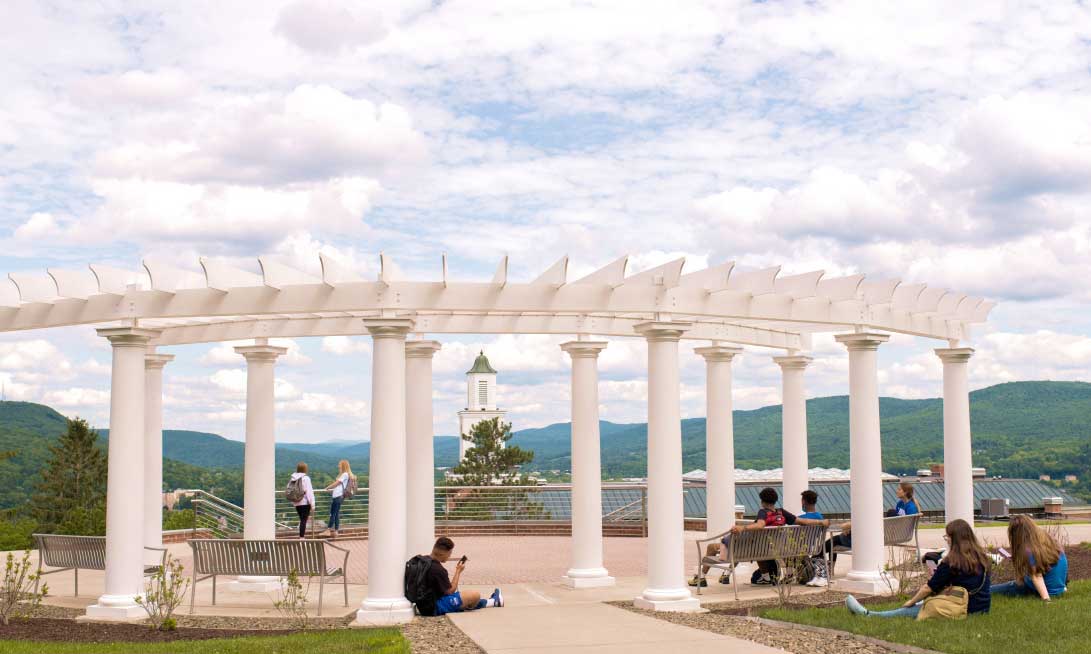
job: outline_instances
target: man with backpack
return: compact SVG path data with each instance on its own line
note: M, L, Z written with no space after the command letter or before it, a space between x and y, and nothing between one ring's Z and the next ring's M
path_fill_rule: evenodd
M766 486L759 494L761 506L754 522L745 526L735 525L732 529L732 533L738 533L744 530L751 530L790 525L817 525L828 526L829 520L799 517L781 508L776 507L779 496L775 489ZM778 568L775 560L758 561L758 569L754 571L750 582L755 585L770 585L774 584L778 574Z
M464 556L456 563L454 578L450 578L443 564L451 558L454 547L453 541L446 537L439 537L436 542L430 555L416 555L406 563L405 576L405 596L414 606L417 613L423 616L441 616L448 613L492 607L502 607L504 604L501 592L497 587L488 599L483 599L478 591L467 590L463 593L459 588L460 579L468 558Z

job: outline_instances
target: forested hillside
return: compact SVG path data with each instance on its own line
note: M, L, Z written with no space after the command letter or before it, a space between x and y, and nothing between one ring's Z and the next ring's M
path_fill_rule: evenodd
M1078 382L1013 382L971 392L971 413L975 465L986 467L989 474L1011 477L1076 474L1081 480L1075 491L1091 498L1091 384ZM24 402L0 402L0 451L15 452L11 458L0 461L0 471L8 481L0 490L0 508L17 506L27 500L47 455L47 447L65 431L65 417L48 407ZM168 430L164 431L164 479L168 488L206 488L233 501L241 500L244 444L206 432ZM942 403L941 399L907 400L881 397L880 403L884 470L895 473L909 473L932 462L942 462ZM809 459L812 466L848 468L848 397L840 396L808 400ZM739 467L763 469L781 466L780 406L734 413L736 462ZM276 458L279 483L300 459L308 462L317 481L333 475L339 458L348 458L357 474L366 477L370 443L333 442L316 444L279 443ZM610 478L644 476L646 467L646 425L601 422L603 473ZM569 470L570 466L570 424L558 423L547 427L517 431L511 443L536 454L525 470ZM684 469L704 468L705 420L700 418L682 422ZM451 467L457 463L458 439L438 436L434 441L436 466Z

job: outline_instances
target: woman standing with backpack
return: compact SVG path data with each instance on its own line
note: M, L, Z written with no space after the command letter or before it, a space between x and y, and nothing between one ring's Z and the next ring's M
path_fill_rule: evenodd
M340 536L340 512L343 501L354 494L356 487L356 477L352 474L349 462L343 459L339 462L339 473L336 479L325 488L331 491L331 500L330 513L327 530L335 537Z
M313 512L315 501L311 480L307 473L309 468L305 462L298 462L296 473L293 473L287 485L285 495L287 499L293 503L300 519L299 538L303 539L306 533L307 521Z

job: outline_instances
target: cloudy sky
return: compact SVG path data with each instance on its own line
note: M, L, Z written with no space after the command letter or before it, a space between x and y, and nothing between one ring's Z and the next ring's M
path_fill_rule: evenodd
M415 279L436 279L446 251L453 279L487 280L503 254L511 255L511 278L528 281L565 253L575 277L630 252L633 271L685 255L688 271L730 260L746 267L783 265L785 274L823 269L831 276L859 272L948 287L999 301L988 325L974 333L973 387L1021 379L1091 379L1091 216L1091 8L1086 3L664 2L355 2L332 0L277 2L52 2L6 1L0 35L0 270L14 272L100 263L136 270L144 256L195 270L202 254L257 271L258 254L314 271L320 251L371 277L381 249ZM291 442L368 437L370 344L361 338L298 339L278 368L278 440ZM436 433L453 434L464 396L463 374L481 347L501 372L500 402L518 428L568 420L567 363L552 337L447 338L436 363ZM40 402L107 424L110 349L87 328L0 336L0 376L7 398ZM166 372L165 427L212 431L242 438L245 372L240 358L223 345L181 347ZM602 355L602 416L615 421L645 420L643 343L618 339ZM900 397L938 397L942 386L933 342L897 337L881 351L881 392ZM751 408L779 402L779 371L767 351L751 350L736 363L736 406ZM846 356L830 339L817 339L807 389L813 397L847 392ZM683 412L703 416L703 362L683 346Z

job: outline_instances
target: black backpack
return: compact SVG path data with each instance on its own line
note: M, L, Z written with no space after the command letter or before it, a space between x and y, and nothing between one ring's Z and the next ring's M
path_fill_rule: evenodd
M428 580L428 574L432 561L431 557L422 555L416 555L405 564L404 585L405 597L413 604L417 614L424 616L434 616L436 609L436 599L435 592Z

